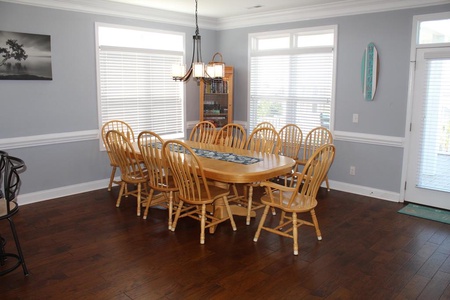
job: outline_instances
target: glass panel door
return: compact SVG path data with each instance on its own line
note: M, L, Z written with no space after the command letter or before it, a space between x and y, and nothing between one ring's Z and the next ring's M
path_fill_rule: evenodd
M407 183L405 195L405 201L443 208L450 209L450 48L428 48L417 50L412 119L410 153L408 160Z

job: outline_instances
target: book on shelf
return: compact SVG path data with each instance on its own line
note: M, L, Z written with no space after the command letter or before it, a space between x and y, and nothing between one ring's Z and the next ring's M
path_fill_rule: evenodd
M208 82L205 86L205 93L228 93L228 82L226 81L210 81L212 82Z

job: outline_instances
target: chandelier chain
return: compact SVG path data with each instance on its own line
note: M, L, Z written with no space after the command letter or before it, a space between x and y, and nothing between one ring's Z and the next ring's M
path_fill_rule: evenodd
M195 35L199 35L198 19L198 11L197 13L198 8L197 10L198 4L198 0L195 0L195 16L196 28Z

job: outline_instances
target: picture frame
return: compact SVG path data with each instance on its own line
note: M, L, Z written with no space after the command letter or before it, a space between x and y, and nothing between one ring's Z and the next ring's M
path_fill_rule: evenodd
M0 80L52 80L51 47L51 39L50 35L14 32L4 31L0 31Z

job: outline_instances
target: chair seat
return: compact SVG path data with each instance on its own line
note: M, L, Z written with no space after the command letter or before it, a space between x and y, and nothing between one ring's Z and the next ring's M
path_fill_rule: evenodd
M0 219L6 218L11 216L11 215L15 214L18 209L18 204L15 202L17 201L12 201L9 203L10 207L10 212L8 215L7 208L7 202L5 198L1 198L0 201Z
M297 194L291 204L288 208L288 203L291 201L293 192L283 192L280 200L280 192L278 191L273 191L272 194L273 199L275 200L279 199L279 203L275 203L271 201L271 197L267 194L262 196L260 200L263 204L272 206L278 208L282 209L287 212L296 212L300 213L303 212L307 212L316 207L318 203L316 199L305 195Z
M155 186L152 186L155 190L163 192L168 192L172 191L173 192L178 191L178 189L175 185L175 182L173 176L169 175L168 176L168 180L167 184L159 183Z
M229 189L225 189L221 187L217 186L212 183L208 183L208 188L211 196L210 200L207 196L207 192L205 187L202 183L201 186L200 192L201 196L201 199L196 199L195 201L191 201L188 199L181 199L187 203L192 204L197 204L198 201L202 201L206 204L210 204L216 201L216 200L229 195L230 193Z
M175 185L174 181L173 176L169 175L167 178L167 183L159 183L156 185L150 185L151 189L159 193L153 195L147 201L142 203L142 206L146 206L153 207L159 206L163 208L169 208L170 203L170 199L167 197L170 192L174 193L178 191L178 189ZM147 209L144 214L144 219L146 219L148 211Z
M148 173L146 169L142 169L142 174L138 171L124 175L122 175L121 179L129 183L145 183L148 179Z

